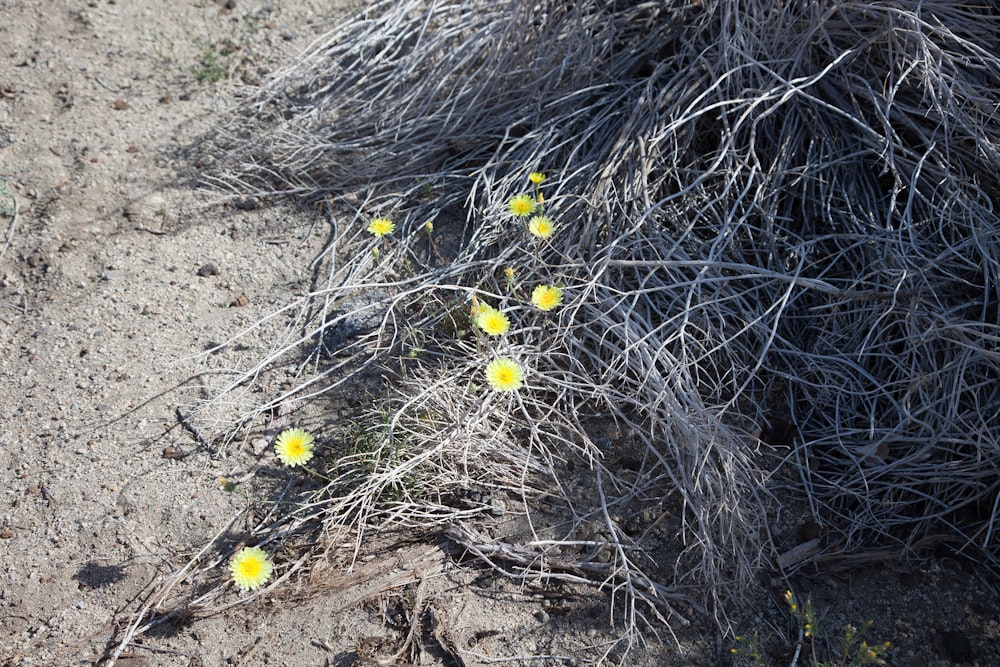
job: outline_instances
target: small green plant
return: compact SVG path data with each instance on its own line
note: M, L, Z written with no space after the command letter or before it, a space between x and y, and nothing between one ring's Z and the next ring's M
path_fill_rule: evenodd
M406 356L411 359L415 359L420 357L427 351L427 335L418 329L410 328L403 333L403 345L406 350Z
M173 41L168 38L164 35L155 31L149 31L149 39L153 45L154 62L157 68L163 70L171 69L177 66L178 62Z
M791 614L799 628L799 637L792 665L799 665L799 653L804 649L808 652L806 660L809 667L860 667L866 665L885 665L883 657L892 645L888 642L870 646L864 637L873 625L873 621L865 621L859 629L850 624L846 626L843 637L837 644L836 652L829 661L820 660L819 644L828 642L821 632L821 621L809 598L801 605L790 589L785 593L785 600ZM752 636L736 636L736 646L730 650L733 655L749 659L755 667L763 667L767 664L760 646L758 635L756 631Z
M748 636L735 636L737 646L731 649L731 653L736 656L745 657L751 660L755 667L761 667L765 664L763 656L760 648L758 634L755 632L752 637Z
M355 481L362 486L370 485L373 500L396 501L406 497L422 495L423 489L418 474L412 471L402 472L408 453L402 437L393 437L388 430L392 415L380 409L370 420L356 423L345 436L347 456L340 460L341 465L352 465L360 475ZM380 483L369 485L376 478L382 479Z
M808 642L802 644L809 650L808 663L811 667L859 667L865 665L885 665L882 657L891 647L889 642L877 645L869 645L864 637L873 624L870 620L863 623L860 629L848 624L845 629L844 635L838 646L838 655L830 661L822 661L818 659L817 638L820 628L819 619L809 597L801 606L791 590L787 590L785 596L786 602L793 617L800 626L801 634Z
M192 69L192 73L198 81L203 82L214 83L224 79L228 76L228 67L224 57L218 53L210 45L203 50L198 63Z

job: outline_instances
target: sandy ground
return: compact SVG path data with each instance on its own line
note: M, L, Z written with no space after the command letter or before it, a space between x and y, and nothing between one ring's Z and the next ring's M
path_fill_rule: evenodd
M74 665L99 663L152 590L245 509L245 496L220 490L217 478L245 476L256 461L248 443L235 443L214 455L178 424L177 411L206 396L215 371L248 366L269 348L265 329L220 354L204 354L213 342L225 340L309 287L306 266L326 242L323 220L309 212L277 207L253 210L207 205L212 197L197 188L198 171L209 166L197 146L232 112L239 93L291 58L346 10L344 1L0 0L0 243L0 341L3 347L0 428L0 657L6 665ZM119 657L119 665L373 665L372 656L397 656L381 664L457 664L448 643L470 664L572 665L593 663L614 639L604 595L519 585L449 558L440 545L427 544L369 559L310 600L265 599L196 621L167 623L134 641ZM804 580L837 623L874 617L897 647L891 665L999 664L997 600L979 574L946 557L935 562ZM678 636L631 653L628 665L732 665L727 641L706 621ZM747 610L747 623L763 635L795 637L774 599ZM421 647L400 651L408 630L407 603L420 596L434 618L423 622ZM219 406L220 427L240 407Z

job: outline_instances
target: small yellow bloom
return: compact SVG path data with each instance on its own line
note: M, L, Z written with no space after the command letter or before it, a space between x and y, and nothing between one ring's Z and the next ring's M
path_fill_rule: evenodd
M291 467L306 464L313 456L313 435L301 429L294 428L283 431L278 437L275 444L275 449L277 456L282 463Z
M562 291L559 287L550 285L539 285L533 290L531 298L533 304L542 311L549 311L558 306L562 303L563 295Z
M509 330L510 324L509 318L499 311L489 306L484 305L480 305L478 309L475 321L477 325L486 333L491 336L499 336L505 334Z
M536 202L530 195L524 194L520 194L510 199L508 205L508 209L511 214L517 217L526 217L532 214L536 208Z
M538 172L533 172L529 174L529 178L530 182L536 185L540 184L545 181L547 177L544 173Z
M513 281L515 276L514 268L510 267L506 267L504 271L505 278L509 281Z
M543 240L548 239L554 234L554 226L551 220L545 216L533 216L529 222L528 228L530 233L534 236Z
M380 238L390 234L395 230L395 225L391 220L384 218L377 218L372 220L367 229L369 233L373 234L376 238Z
M235 584L244 591L254 590L267 582L271 577L273 565L267 553L259 547L244 547L230 560L230 571Z
M488 364L485 371L487 381L494 390L501 392L515 391L521 388L523 384L523 371L519 364L511 358L501 357L495 359Z
M429 221L425 222L424 227L425 231L429 234L433 233L434 226L432 221Z

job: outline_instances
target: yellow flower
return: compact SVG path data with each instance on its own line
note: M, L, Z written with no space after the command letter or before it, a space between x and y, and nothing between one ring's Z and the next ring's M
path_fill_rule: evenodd
M244 591L254 590L267 582L271 577L273 565L267 553L259 547L244 547L230 560L230 571L235 584Z
M530 195L524 194L520 194L510 199L508 205L508 209L511 214L517 217L526 217L532 214L535 210L536 206L536 202Z
M488 364L485 371L487 381L494 390L501 392L507 392L519 390L523 384L523 373L522 369L518 363L512 359L505 357L501 357L495 359Z
M483 331L492 336L499 336L504 334L509 330L510 324L509 318L498 310L486 305L480 305L478 309L475 318L476 323Z
M536 185L540 184L545 181L547 177L544 173L538 172L533 172L529 174L529 178L530 182Z
M515 272L512 267L508 267L504 269L504 274L507 284L513 284L515 277Z
M539 285L532 292L531 300L534 305L541 310L545 311L549 311L558 306L562 303L563 293L559 287L550 285Z
M278 437L275 444L275 450L279 459L283 464L293 467L307 463L313 456L313 435L301 429L294 428L283 431Z
M530 233L534 236L543 240L551 237L554 232L554 226L551 220L545 216L536 216L531 218L528 228Z
M434 227L433 222L431 221L427 221L424 225L425 230L428 234L432 234Z
M371 221L366 230L377 238L379 238L391 234L395 229L395 225L391 220L384 218L377 218Z

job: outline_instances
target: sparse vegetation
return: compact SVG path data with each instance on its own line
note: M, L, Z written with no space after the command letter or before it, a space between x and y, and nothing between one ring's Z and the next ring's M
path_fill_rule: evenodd
M227 57L218 52L211 46L206 46L202 52L198 63L192 67L192 74L198 81L208 83L214 83L227 78L229 66Z
M371 416L386 415L377 464L360 476L351 455L332 463L331 481L268 536L279 541L300 530L320 531L326 544L362 543L372 527L441 534L509 576L589 581L615 599L623 650L642 640L641 628L685 624L693 614L711 618L728 633L732 608L789 547L771 518L776 507L805 507L825 528L823 545L784 568L833 559L864 561L874 547L912 554L946 535L996 565L995 469L1000 463L996 338L1000 333L1000 226L993 194L1000 190L999 27L986 4L735 3L724 0L686 5L584 2L529 6L516 2L383 3L329 35L258 95L256 117L240 119L221 163L241 166L215 176L214 185L231 193L291 194L318 200L342 196L345 220L318 266L325 285L285 309L311 313L273 353L220 388L217 401L281 365L313 366L316 375L250 409L234 429L248 429L289 397L315 397L372 370L398 368L413 330L424 332L423 353L392 379L392 393ZM532 536L494 549L466 521L490 516L491 504L452 502L470 488L501 497L532 518ZM632 506L651 502L670 509L678 536L670 563L649 563L647 533L624 530ZM457 336L454 300L488 304L510 321L492 320L493 336ZM876 664L884 650L864 643L862 629L848 629L835 664ZM638 447L625 466L594 435L606 423ZM535 308L528 297L538 285L560 285L559 308ZM584 526L600 523L603 559L578 549ZM330 335L365 310L371 325L329 345ZM817 619L792 598L789 605L805 636L815 637ZM453 234L454 251L428 252L426 221L438 243ZM786 437L768 438L768 426L787 422ZM585 478L584 491L568 492L568 478ZM538 511L540 496L561 509ZM464 210L467 226L452 222L456 209ZM756 637L743 655L758 660Z
M885 665L884 657L892 646L889 642L870 645L865 637L873 625L873 621L865 621L860 628L848 624L839 638L829 636L809 597L802 603L789 589L785 595L785 602L798 631L790 666L795 667L801 663L810 667L860 667L866 665ZM736 636L736 646L730 651L736 656L745 658L756 667L764 667L775 664L775 660L767 660L760 645L759 635L755 632L752 636Z

